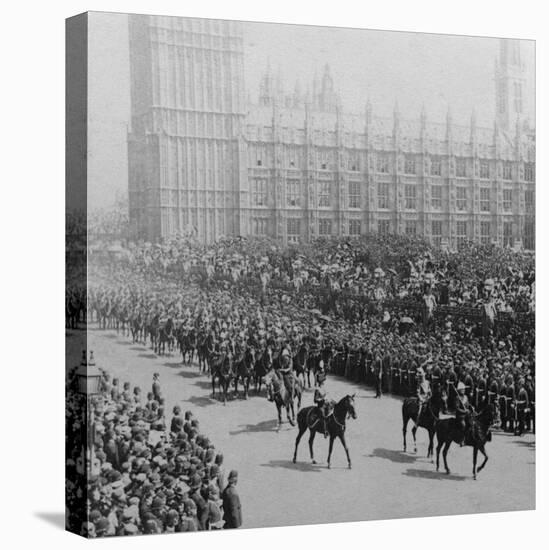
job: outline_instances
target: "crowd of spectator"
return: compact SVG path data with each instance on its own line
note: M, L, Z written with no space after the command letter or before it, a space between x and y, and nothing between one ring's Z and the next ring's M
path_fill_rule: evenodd
M77 389L77 379L74 368L68 379L66 417L66 484L67 527L71 530L91 538L109 536L163 533L236 528L242 524L241 505L236 489L239 474L234 470L226 472L223 456L200 430L200 424L191 411L182 412L179 406L174 406L169 422L158 373L154 374L150 391L145 396L140 388L112 377L103 370L100 395L92 398L88 411Z

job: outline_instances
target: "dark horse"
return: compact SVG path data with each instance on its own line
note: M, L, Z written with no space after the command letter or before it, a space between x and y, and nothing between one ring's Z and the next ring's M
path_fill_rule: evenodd
M211 365L212 389L212 397L215 397L215 380L217 379L223 395L223 403L226 404L228 391L231 382L234 376L232 355L226 354L219 359L213 361Z
M351 469L351 460L348 448L345 439L346 419L350 417L356 420L357 416L354 405L354 396L346 395L335 406L333 411L328 417L326 421L326 426L330 437L329 444L329 450L327 464L329 469L334 440L339 438L345 450L349 469ZM302 409L298 414L297 419L299 432L296 439L293 459L293 463L296 463L298 446L303 435L308 428L310 432L309 443L309 447L312 463L317 464L314 458L313 445L316 432L324 434L324 426L317 406L312 406Z
M491 435L490 428L497 414L497 403L491 403L486 405L482 411L478 413L472 413L469 419L469 425L466 429L465 440L464 445L473 447L473 479L477 480L475 475L483 469L488 459L485 449L485 443L491 440ZM439 457L441 448L444 444L443 456L446 473L450 474L447 462L447 453L452 442L460 443L460 439L461 431L456 418L447 418L449 419L439 420L436 427L437 441L437 461L436 459L437 472L439 469ZM482 464L477 468L477 461L478 451L480 451L484 457Z
M234 380L235 388L235 395L238 396L238 383L241 379L244 389L244 395L246 400L248 397L250 382L254 375L255 353L254 349L248 346L239 360L235 362L235 376Z
M191 364L194 358L195 353L197 346L197 339L196 330L193 328L186 330L182 330L179 336L178 340L183 364Z
M198 339L197 353L199 366L199 371L205 374L210 372L211 366L210 364L211 360L211 356L214 349L214 340L212 334L207 334L201 333Z
M308 348L306 344L302 343L293 358L293 368L297 376L300 376L304 380L308 356Z
M407 449L406 433L409 420L413 420L414 424L412 431L414 446L414 453L417 453L416 432L418 427L426 428L429 436L429 443L427 457L433 457L434 437L436 426L443 403L444 396L434 394L423 406L420 416L418 420L419 406L419 399L416 397L405 398L402 405L402 416L403 424L402 428L403 438L403 449L405 453Z
M264 378L270 370L272 366L272 353L270 348L266 347L256 359L254 367L254 371L255 389L256 393L261 393L261 386Z
M158 327L156 345L156 353L159 355L164 355L166 352L166 343L169 354L173 351L174 341L174 325L173 321L170 317L165 323L159 325Z
M282 374L273 368L266 378L266 384L270 391L277 409L278 417L277 431L279 431L282 421L281 413L284 406L288 421L293 427L295 424L295 414L294 401L297 397L298 402L297 406L298 410L300 409L303 390L303 384L301 380L295 376L293 372L288 375L285 380Z

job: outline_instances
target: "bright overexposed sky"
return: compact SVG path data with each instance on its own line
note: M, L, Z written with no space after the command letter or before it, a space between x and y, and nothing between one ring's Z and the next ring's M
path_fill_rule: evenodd
M417 118L423 104L430 120L443 122L450 104L455 123L468 124L474 107L478 125L492 127L495 110L494 64L498 51L498 39L475 37L263 23L244 23L244 55L246 90L252 101L256 100L261 77L269 64L274 75L280 74L288 92L292 91L297 79L303 92L311 82L316 71L320 78L325 64L329 64L345 111L362 112L369 96L375 115L390 116L396 99L403 118ZM127 127L130 115L128 34L127 16L123 14L91 12L89 20L89 112L88 203L91 208L111 205L117 195L127 193ZM525 108L534 122L534 87L535 47L533 41L522 41L522 56L526 69L527 87L525 95Z

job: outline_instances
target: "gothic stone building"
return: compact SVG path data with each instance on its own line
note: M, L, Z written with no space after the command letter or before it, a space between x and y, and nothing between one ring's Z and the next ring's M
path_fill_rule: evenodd
M130 23L130 53L132 72L132 127L129 137L129 167L130 217L139 236L152 241L192 227L203 241L210 242L220 235L266 235L287 242L299 242L319 236L356 236L367 233L403 233L423 236L435 244L456 247L467 240L533 249L535 230L535 136L523 113L524 70L518 41L502 40L496 70L496 119L492 128L478 127L473 111L469 126L454 124L450 110L444 123L429 120L424 109L415 121L402 116L396 104L392 118L376 117L369 101L361 114L344 112L327 65L321 79L314 78L311 91L303 95L297 85L292 94L285 94L280 80L267 72L261 82L257 104L244 101L242 27L236 22L136 16Z

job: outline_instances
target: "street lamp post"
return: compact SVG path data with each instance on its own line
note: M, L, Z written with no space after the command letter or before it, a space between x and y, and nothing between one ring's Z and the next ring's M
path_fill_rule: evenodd
M86 450L87 476L94 473L95 454L94 450L95 440L94 409L92 399L100 393L102 373L95 363L93 355L93 351L90 351L89 361L87 361L86 352L84 349L81 363L76 372L77 384L77 391L86 401L86 416L87 420L86 425L86 436L87 446Z

